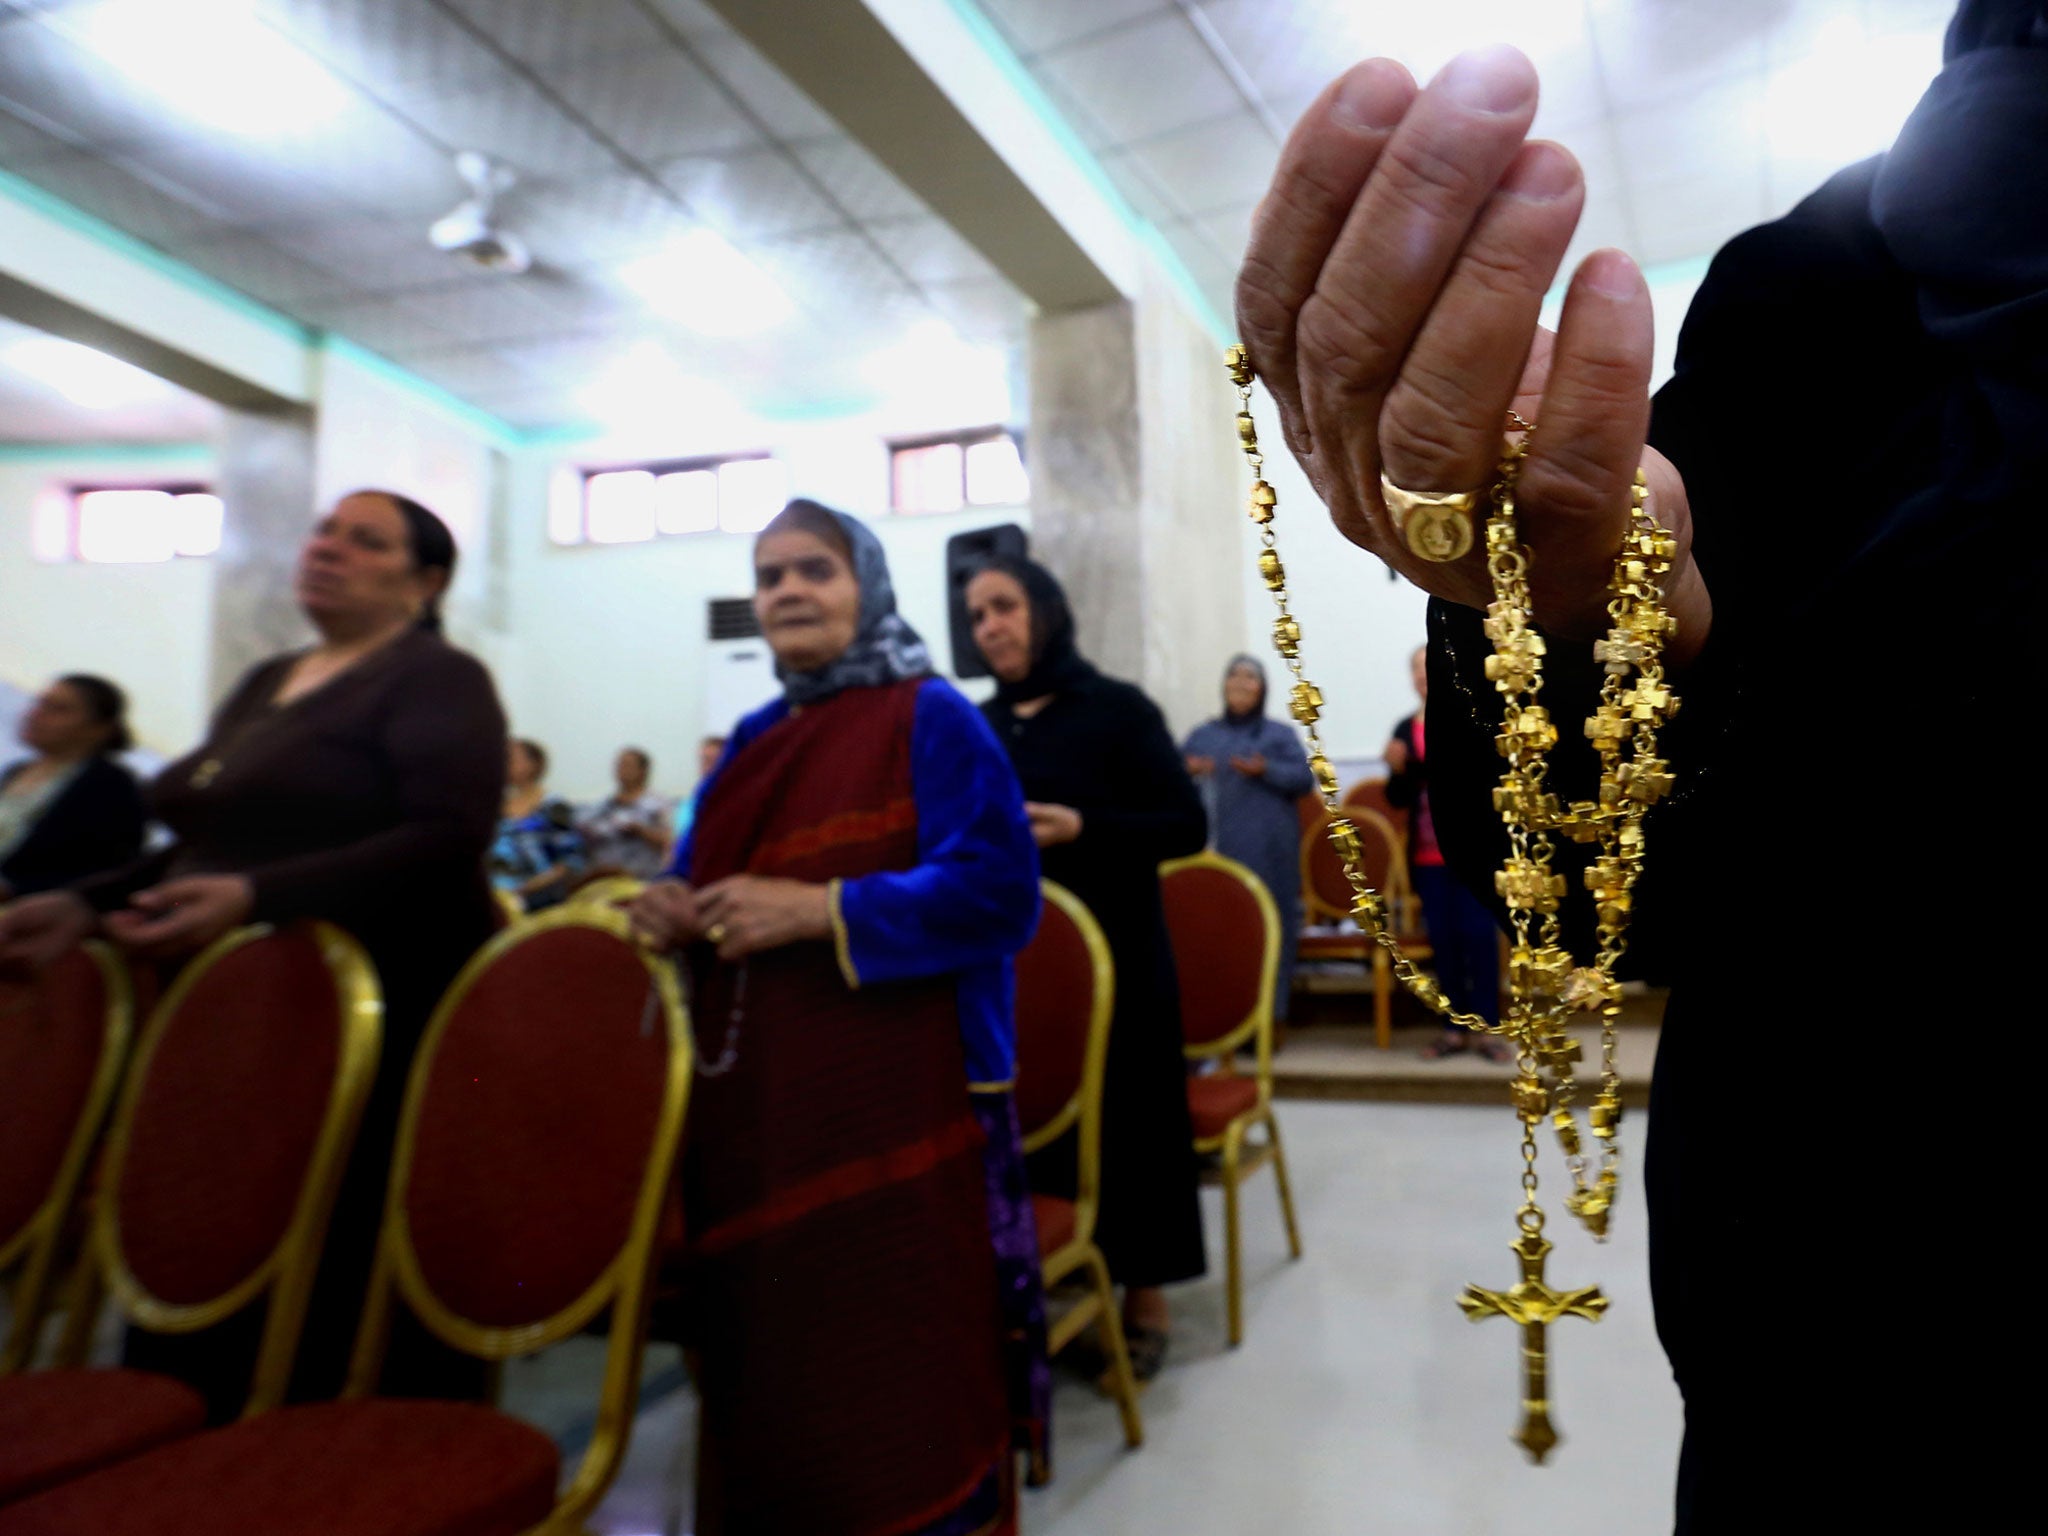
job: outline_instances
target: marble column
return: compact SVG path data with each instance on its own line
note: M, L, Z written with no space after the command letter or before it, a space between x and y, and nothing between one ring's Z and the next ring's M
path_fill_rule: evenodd
M267 413L227 410L215 483L225 505L222 544L214 560L214 592L209 696L217 702L252 665L280 651L306 643L311 633L296 605L291 584L297 555L313 518L314 444L311 413L302 411Z
M1031 330L1029 453L1033 553L1060 577L1070 594L1083 652L1107 673L1138 683L1159 703L1177 735L1218 711L1221 670L1246 633L1241 535L1235 523L1239 483L1232 418L1236 402L1221 368L1221 348L1187 314L1163 280L1155 280L1133 300L1039 316Z

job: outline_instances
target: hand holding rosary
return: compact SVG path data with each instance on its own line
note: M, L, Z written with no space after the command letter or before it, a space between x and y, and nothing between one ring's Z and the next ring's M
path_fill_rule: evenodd
M1596 1321L1609 1303L1596 1286L1558 1292L1544 1277L1548 1252L1536 1168L1538 1126L1548 1119L1565 1157L1572 1187L1563 1204L1597 1240L1605 1237L1619 1186L1620 1084L1614 1049L1622 989L1617 974L1644 855L1643 814L1673 787L1669 764L1657 755L1657 732L1679 706L1663 675L1664 646L1676 626L1663 601L1678 541L1648 514L1645 475L1635 474L1629 522L1608 583L1608 630L1593 652L1605 668L1599 703L1583 726L1601 761L1597 798L1564 805L1547 787L1548 756L1558 733L1540 699L1546 641L1532 620L1528 560L1517 525L1516 490L1533 426L1514 413L1489 492L1411 492L1381 475L1382 496L1408 550L1430 563L1459 560L1475 547L1474 519L1485 501L1484 552L1493 594L1484 629L1494 648L1484 668L1504 704L1497 749L1506 763L1492 801L1508 832L1509 854L1494 880L1511 918L1510 1006L1501 1025L1453 1009L1438 986L1402 950L1388 926L1387 905L1366 879L1358 830L1340 811L1337 779L1316 726L1325 700L1302 667L1300 624L1291 612L1273 525L1278 497L1267 480L1249 403L1254 374L1242 344L1225 357L1241 401L1235 426L1254 478L1248 511L1260 528L1259 572L1275 600L1274 645L1292 675L1291 712L1307 733L1311 768L1331 817L1327 830L1353 893L1351 917L1391 961L1394 973L1417 1000L1452 1024L1508 1038L1517 1055L1510 1095L1520 1127L1522 1201L1516 1212L1518 1279L1503 1291L1468 1286L1458 1300L1470 1319L1505 1316L1523 1328L1523 1419L1516 1438L1539 1464L1557 1442L1547 1402L1547 1326L1567 1316ZM1567 880L1552 868L1558 834L1596 848L1584 880L1596 908L1597 953L1581 965L1563 945L1559 915ZM1589 1155L1577 1116L1579 1041L1569 1033L1581 1015L1598 1015L1602 1054L1599 1084L1586 1117L1598 1164Z

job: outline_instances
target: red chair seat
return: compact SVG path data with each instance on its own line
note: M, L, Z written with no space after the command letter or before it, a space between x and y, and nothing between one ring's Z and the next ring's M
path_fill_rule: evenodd
M168 1445L0 1510L0 1531L7 1536L223 1536L513 1536L545 1519L553 1508L558 1472L557 1449L542 1432L484 1407L446 1402L371 1400L325 1403L283 1409Z
M1188 1079L1188 1099L1194 1135L1199 1141L1221 1137L1233 1120L1253 1109L1258 1102L1258 1083L1256 1078L1216 1073Z
M178 1380L139 1371L88 1369L41 1371L0 1379L0 1505L8 1504L196 1432L204 1426L205 1406L199 1394Z
M1074 1239L1077 1212L1074 1202L1056 1197L1034 1194L1032 1200L1041 1259L1064 1247Z
M1300 960L1332 959L1355 959L1365 957L1371 948L1371 941L1361 932L1352 931L1330 934L1303 933L1298 940L1297 955Z

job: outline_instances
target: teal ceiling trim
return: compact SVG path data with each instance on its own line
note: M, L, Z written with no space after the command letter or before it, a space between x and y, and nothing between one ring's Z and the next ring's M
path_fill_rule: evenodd
M103 464L124 463L156 463L181 465L212 464L217 458L218 451L213 445L205 443L83 442L23 442L19 443L0 443L0 463L55 464L62 462Z
M466 402L452 392L412 374L403 367L337 333L320 332L316 345L323 354L335 356L375 377L463 427L484 436L494 447L511 448L525 446L528 436L497 417Z
M304 343L313 335L308 327L205 274L15 174L0 169L0 194L88 239L254 321L280 335Z
M948 0L948 5L1086 179L1107 202L1136 241L1154 258L1191 314L1209 331L1219 346L1227 345L1234 332L1208 301L1188 269L1155 226L1141 216L1116 188L1094 154L1082 141L974 0Z

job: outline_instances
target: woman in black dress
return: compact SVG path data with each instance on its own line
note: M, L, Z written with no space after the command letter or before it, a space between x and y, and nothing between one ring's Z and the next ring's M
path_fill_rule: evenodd
M61 886L136 859L143 845L145 819L141 793L132 774L114 758L133 745L125 719L126 697L118 687L97 675L71 674L50 683L23 719L20 740L36 755L0 773L0 902Z
M1077 653L1070 610L1058 581L1032 561L995 560L972 579L966 593L977 645L1000 684L996 698L982 708L1015 764L1046 877L1070 889L1098 918L1116 963L1116 999L1105 1077L1098 1240L1115 1278L1125 1287L1125 1324L1135 1371L1143 1378L1157 1373L1166 1348L1169 1311L1162 1285L1202 1275L1206 1265L1186 1091L1177 982L1158 882L1158 864L1202 849L1207 831L1202 802L1158 707L1135 686L1103 676ZM1066 1192L1073 1182L1070 1137L1033 1160L1033 1183Z
M318 635L314 645L258 664L220 708L201 747L163 770L151 788L152 809L177 835L170 847L110 875L17 902L0 912L0 966L45 964L97 929L139 957L179 960L241 923L326 918L362 941L378 971L386 1006L380 1066L334 1210L290 1392L296 1400L331 1396L340 1388L367 1279L403 1090L416 1043L444 988L496 925L482 861L496 823L506 755L506 724L487 670L440 638L435 606L454 568L455 544L445 525L423 506L387 492L346 495L314 528L297 565L297 599ZM259 1319L252 1311L194 1335L130 1335L128 1363L183 1377L206 1394L214 1417L232 1417L247 1390ZM484 1383L474 1364L410 1329L396 1339L385 1388L417 1395L474 1396Z

